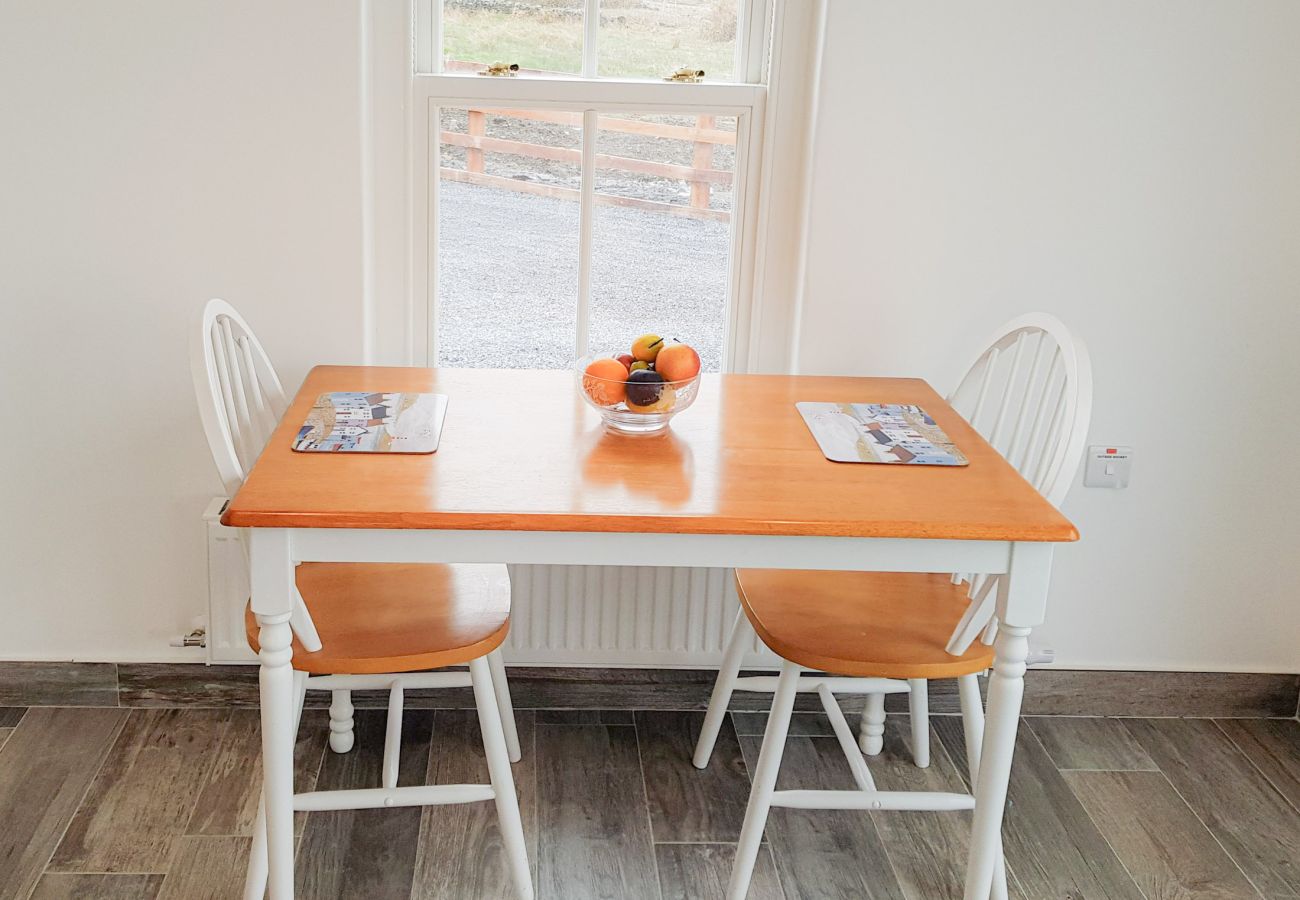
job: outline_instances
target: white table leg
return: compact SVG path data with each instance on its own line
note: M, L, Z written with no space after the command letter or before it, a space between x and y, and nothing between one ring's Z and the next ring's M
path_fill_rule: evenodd
M988 900L999 855L1002 823L1023 694L1029 635L1033 626L1042 623L1050 574L1052 544L1013 544L1010 570L1000 587L998 603L1000 621L993 669L989 682L985 730L975 788L976 801L964 896L965 900Z
M295 704L292 660L292 632L289 624L295 599L294 571L288 533L280 529L253 529L251 556L252 608L259 625L260 692L264 780L263 795L266 817L269 900L292 900L294 889L293 862L293 767Z
M264 900L266 892L267 878L267 847L265 802L263 797L259 801L253 832L249 861L247 867L243 900ZM295 710L294 733L296 737L300 723L306 692L306 673L295 671L293 675L294 682Z

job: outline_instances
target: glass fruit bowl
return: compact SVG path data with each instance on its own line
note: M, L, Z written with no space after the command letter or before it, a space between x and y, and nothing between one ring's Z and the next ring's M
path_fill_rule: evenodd
M599 413L606 428L623 434L658 434L666 429L672 417L692 405L698 392L700 377L699 373L690 378L677 381L667 381L653 372L644 376L636 372L624 378L613 372L610 378L600 373L604 360L620 365L617 360L607 356L594 355L578 359L575 369L575 386L580 396ZM596 363L603 363L595 372L587 371Z

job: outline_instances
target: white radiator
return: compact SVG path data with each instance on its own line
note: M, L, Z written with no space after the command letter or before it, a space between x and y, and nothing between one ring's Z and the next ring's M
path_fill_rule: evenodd
M730 570L674 567L634 567L512 565L512 624L504 655L510 664L612 667L716 667L738 606ZM236 529L225 528L218 520L225 499L213 499L204 514L207 531L209 598L208 658L211 663L255 662L244 636L244 611L248 596L246 565ZM776 658L755 648L747 660L748 664L773 665Z
M246 561L238 529L224 527L219 520L227 498L214 498L202 514L206 529L209 608L207 638L208 663L215 664L256 662L257 657L248 646L244 622L245 610L249 596L249 581Z

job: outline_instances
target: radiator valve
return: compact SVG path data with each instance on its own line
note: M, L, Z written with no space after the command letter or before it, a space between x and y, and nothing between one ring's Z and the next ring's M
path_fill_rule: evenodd
M202 627L196 627L192 631L178 639L170 642L170 646L175 647L206 647L206 629Z

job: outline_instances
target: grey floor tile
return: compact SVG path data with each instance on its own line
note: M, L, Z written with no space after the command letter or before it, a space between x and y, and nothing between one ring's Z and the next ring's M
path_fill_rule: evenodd
M1201 719L1130 720L1126 724L1183 798L1265 897L1300 897L1300 815L1213 721Z
M0 662L0 707L39 706L118 707L117 666L111 663L53 662Z
M145 663L141 664L121 664L118 668L121 705L136 707L171 707L184 706L229 708L234 707L257 707L259 703L258 668L254 666L209 666L184 663ZM309 705L320 702L321 692L308 692Z
M1300 721L1289 719L1218 720L1219 726L1245 755L1280 792L1300 812Z
M874 820L905 896L911 900L960 900L964 892L964 882L969 850L971 818L966 812L960 814L908 811L872 813ZM887 718L883 749L880 754L866 759L878 789L893 791L967 792L966 783L936 735L931 736L931 765L923 770L915 765L909 716L891 716ZM1013 874L1009 879L1013 887L1012 896L1016 896Z
M411 896L420 900L459 900L470 897L486 900L514 900L515 895L493 802L427 807L422 810L419 847ZM490 782L476 710L440 710L436 712L426 784L485 784ZM529 859L534 875L537 870L538 847L535 719L532 711L517 711L516 718L522 753L521 761L512 766Z
M1103 897L1109 900L1145 900L1136 886L1032 731L1022 725L1018 733L1003 832L1008 866L1024 894L1028 898ZM960 717L937 717L931 720L953 764L969 781Z
M166 873L176 837L183 833L194 809L198 791L212 764L232 713L227 710L193 709L132 710L118 738L50 863L50 872Z
M825 713L820 712L797 712L792 715L789 732L790 736L833 736L834 732ZM747 712L737 711L730 714L737 734L741 736L763 736L768 720L768 712Z
M307 900L314 898L404 898L410 894L419 842L421 810L417 807L317 812L310 815L300 840L296 868L296 895ZM347 754L326 753L317 782L317 790L381 787L382 765L386 715L379 710L359 710L355 716L356 738L354 749ZM434 714L431 710L408 710L404 713L398 785L423 785L429 763Z
M727 843L707 844L682 843L678 844L657 844L655 848L663 900L722 900L730 878L736 850L735 845ZM760 850L751 879L747 900L785 900L768 846L764 845Z
M202 781L192 815L185 832L190 835L225 836L250 836L255 819L262 785L260 711L247 709L236 709L231 711L231 718L213 762ZM305 710L299 728L295 750L295 791L313 791L328 739L328 714L322 710ZM296 830L300 832L307 814L296 814Z
M1013 899L1142 900L1295 899L1300 848L1300 724L1293 720L1085 720L1031 719L1019 735L1005 832ZM260 774L255 710L59 709L35 706L22 715L0 706L0 800L0 900L222 898L240 894ZM712 769L700 773L689 764L701 713L562 710L517 714L525 758L513 768L540 897L555 900L722 897L749 782L732 743L754 765L762 738L725 726ZM456 807L313 814L307 818L297 864L299 897L494 899L511 897L492 803ZM749 900L854 897L929 900L961 897L970 815L773 810ZM401 783L487 781L475 711L407 711ZM960 718L935 716L930 769L913 766L907 716L888 717L884 752L868 762L882 789L961 790L966 776ZM343 756L325 750L326 715L318 710L306 713L295 760L301 790L319 769L318 788L378 786L385 724L382 711L359 712L357 749ZM793 735L788 744L780 788L852 788L849 772L834 738ZM796 715L797 729L829 734L824 715ZM732 713L744 732L765 726L766 713Z
M772 809L765 832L787 900L824 900L828 898L850 897L868 900L906 900L871 815L859 811ZM833 739L797 736L788 738L777 783L777 790L818 789L852 789L856 788L838 743ZM739 738L751 772L757 763L762 738L750 736Z
M3 825L0 829L0 900L27 900L107 755L128 713L118 709L83 709L39 708L30 710L0 751L0 808L3 812Z
M179 838L176 853L159 895L159 900L228 900L242 896L247 860L251 845L251 838L232 836L213 837L205 836L184 836Z
M1070 770L1115 770L1154 771L1157 767L1124 726L1123 721L1115 718L1043 717L1030 717L1025 719L1023 725L1031 728L1058 768Z
M1064 776L1146 897L1226 900L1255 897L1254 887L1169 783L1162 772L1070 771Z
M1156 716L1247 716L1294 716L1300 675L1237 673L1210 673L1073 670L1047 668L1030 670L1026 675L1023 715Z
M624 726L537 726L539 835L538 878L540 900L581 900L618 897L627 900L651 900L658 897L658 880L635 728Z
M157 898L164 879L164 875L80 874L50 874L43 875L30 900L153 900Z
M543 709L537 711L537 724L554 725L558 724L581 725L634 725L634 712L630 710Z
M704 716L702 712L640 711L635 716L654 840L658 842L729 842L738 840L748 799L750 784L745 762L731 722L725 719L708 766L703 770L696 769L691 760Z

